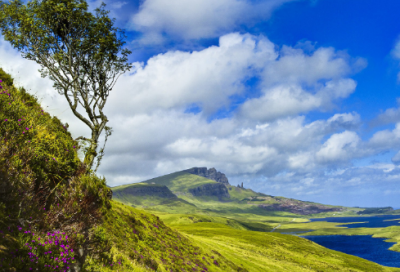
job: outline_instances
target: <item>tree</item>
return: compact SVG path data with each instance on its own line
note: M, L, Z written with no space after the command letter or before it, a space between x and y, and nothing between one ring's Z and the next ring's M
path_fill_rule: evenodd
M19 0L14 0L9 3L0 2L0 28L5 40L9 41L13 47L19 50L24 58L35 61L43 67L39 69L42 77L48 76L54 83L53 87L66 98L75 116L85 123L92 131L91 140L81 136L74 140L83 140L89 142L89 146L85 150L84 162L88 167L89 173L97 154L98 139L104 128L106 131L105 142L97 162L96 172L102 158L107 137L111 135L112 128L105 125L109 121L102 111L108 96L120 75L132 68L131 64L126 63L128 54L133 53L126 48L121 51L121 57L116 56L125 43L122 38L126 38L123 30L113 27L115 19L111 20L106 15L110 12L103 9L106 5L102 3L96 10L96 17L87 11L88 5L85 0L33 0L25 5ZM86 110L89 120L80 114L77 110L78 102ZM96 105L98 108L99 114L96 113ZM118 31L121 35L118 39L117 35Z

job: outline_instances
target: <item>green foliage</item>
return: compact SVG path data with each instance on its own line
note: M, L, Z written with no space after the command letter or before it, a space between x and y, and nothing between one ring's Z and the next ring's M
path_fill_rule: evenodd
M81 176L87 171L80 161L75 150L79 149L79 143L72 139L71 135L63 125L58 118L49 116L39 105L36 98L27 93L24 88L17 89L2 82L0 90L0 216L0 230L15 228L13 232L0 236L0 259L10 256L10 252L19 249L27 254L24 250L26 235L20 235L15 231L18 225L28 219L36 229L39 237L44 238L43 232L59 229L63 229L72 236L73 231L81 231L86 228L94 227L96 223L100 221L101 215L107 211L110 205L107 195L108 189L104 180L93 176ZM26 270L21 264L10 263L16 268ZM78 238L71 243L78 247L81 242ZM98 243L104 246L102 242L92 238L91 243ZM45 265L41 260L38 265ZM91 239L85 238L85 243Z
M14 79L7 73L1 68L0 69L0 78L7 86L11 86L13 85L13 81Z
M189 174L183 171L177 172L167 175L145 181L142 182L151 184L153 182L159 185L164 185L168 187L172 192L181 192L188 193L190 189L206 184L214 183L216 182L200 176ZM121 188L119 186L115 188Z
M113 245L109 257L120 261L119 271L137 271L135 269L140 267L158 269L157 271L183 271L200 271L206 268L210 271L238 271L238 266L209 248L200 248L195 241L189 237L183 235L171 228L166 226L159 217L137 209L112 201L112 211L105 216L105 221L103 225ZM91 259L91 268L95 271L108 271L107 268L102 268L103 261L97 259ZM218 263L218 266L212 263L215 259Z
M0 96L0 137L3 147L8 147L9 152L13 152L12 146L17 146L20 150L24 149L30 151L29 158L26 163L34 173L37 180L36 188L39 188L41 184L47 184L53 189L61 180L73 175L80 163L76 150L79 149L78 143L71 138L71 134L65 129L59 119L55 117L51 118L48 113L45 113L37 102L37 99L28 94L22 87L19 91L12 86L5 85ZM20 158L9 153L11 164L21 171L23 166Z

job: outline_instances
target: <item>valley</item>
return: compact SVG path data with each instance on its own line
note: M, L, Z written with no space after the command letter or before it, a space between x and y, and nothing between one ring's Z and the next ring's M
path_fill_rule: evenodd
M292 239L301 239L294 242L303 245L303 239L287 233L305 236L310 235L368 235L385 238L387 242L395 242L390 250L400 252L400 226L393 226L381 228L346 228L351 224L364 221L365 216L388 214L397 214L390 208L375 209L357 208L327 205L268 195L238 186L232 186L227 181L224 185L226 191L216 186L210 188L210 184L222 184L198 175L187 173L196 171L188 169L138 183L114 187L112 188L115 200L130 206L147 211L161 218L165 224L187 234L198 242L212 244L212 248L219 248L224 254L249 265L254 262L261 267L250 266L250 271L280 271L278 267L260 256L274 256L288 262L282 266L283 271L288 271L283 267L290 267L289 263L296 263L296 271L300 271L300 267L311 269L314 264L318 267L324 267L323 271L334 271L333 267L322 265L308 257L304 264L297 263L293 260L301 257L297 255L295 246L287 246ZM356 222L344 223L317 221L311 222L311 218L322 218L326 217L356 217ZM272 247L276 255L263 248L270 248L267 241L273 237L289 240L284 242L288 248L277 248L278 244ZM240 249L262 254L253 258L239 256ZM169 189L167 193L160 197L158 190L162 185ZM148 188L142 193L136 193L143 187ZM364 270L360 268L354 271L380 271L378 270ZM264 259L266 263L254 261L260 258ZM318 255L317 259L324 262L322 256ZM316 256L309 252L306 256ZM400 271L400 269L390 268L394 271ZM347 271L341 267L340 271ZM261 244L254 241L263 241ZM250 249L252 246L258 250Z

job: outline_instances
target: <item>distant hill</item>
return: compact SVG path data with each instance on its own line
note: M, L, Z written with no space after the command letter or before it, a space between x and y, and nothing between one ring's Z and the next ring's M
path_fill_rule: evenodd
M114 199L135 207L149 208L153 210L164 211L175 213L202 212L206 211L220 213L251 213L263 215L288 215L292 214L307 216L346 214L356 215L364 209L350 208L339 206L334 206L268 195L238 186L234 186L230 185L225 175L212 168L208 170L206 167L195 167L190 169L184 170L155 178L138 183L112 187L114 194ZM172 194L170 197L158 197L159 186L164 186L168 188ZM135 188L147 184L147 189L146 193L138 194ZM214 178L214 180L204 177L205 176Z

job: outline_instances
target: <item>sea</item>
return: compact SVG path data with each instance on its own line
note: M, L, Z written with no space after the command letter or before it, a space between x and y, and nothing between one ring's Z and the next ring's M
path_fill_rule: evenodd
M374 238L369 235L356 235L352 236L340 235L328 235L324 236L298 236L312 241L325 247L334 250L357 256L385 266L394 267L400 267L400 252L396 252L388 249L396 243L386 242L384 241L388 238ZM400 215L385 215L381 216L357 217L342 217L322 218L310 219L310 221L322 221L343 223L356 222L364 222L355 224L343 225L349 228L355 228L364 227L371 228L395 226L400 226L400 221L395 219L400 219Z

